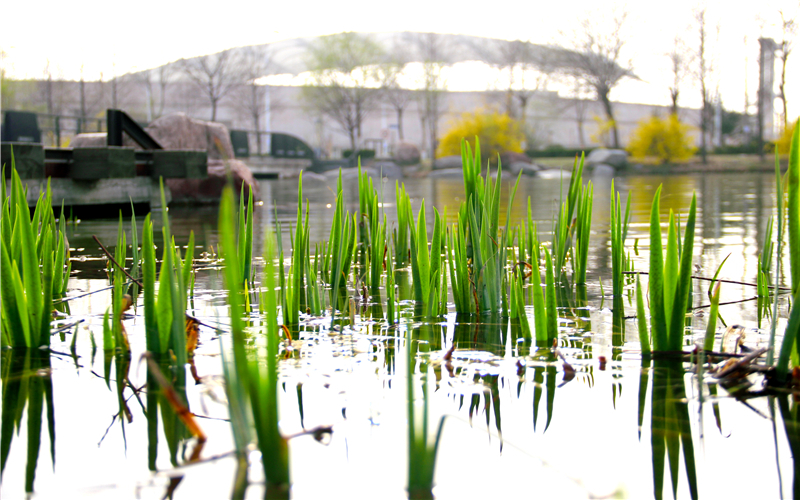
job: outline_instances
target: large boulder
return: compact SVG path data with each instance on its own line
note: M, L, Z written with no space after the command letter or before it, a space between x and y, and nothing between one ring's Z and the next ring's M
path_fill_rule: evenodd
M400 142L395 148L393 159L397 165L403 166L419 164L421 159L421 154L419 148L415 145L410 143Z
M209 160L225 160L234 158L234 153L228 129L223 124L212 122L207 122L190 118L181 112L159 118L148 125L145 129L164 149L207 150Z
M512 164L517 163L523 164L524 163L531 164L532 162L530 158L526 154L519 152L512 152L508 151L500 154L500 160L504 170L506 169L506 167ZM497 158L490 158L492 165L496 167Z
M433 168L436 170L447 170L456 168L461 169L462 167L462 159L460 155L452 155L438 158L435 160Z
M208 160L208 177L200 179L166 179L166 183L171 192L173 202L184 203L213 203L219 201L223 189L227 182L229 169L233 180L234 190L237 195L241 192L243 184L249 185L253 190L254 198L259 194L258 184L249 168L240 160Z
M205 150L208 154L208 177L203 179L168 179L166 184L170 187L173 201L189 203L204 203L218 201L227 182L227 173L230 169L236 194L240 192L243 183L249 185L257 198L259 191L259 186L248 166L241 161L235 159L228 129L222 124L193 119L181 113L160 117L144 129L166 149L177 150Z
M612 149L598 148L591 151L589 155L585 159L585 164L589 166L602 165L608 165L616 168L620 168L627 165L628 152L620 149Z
M87 148L106 147L107 143L107 134L103 132L97 133L81 133L74 136L70 141L70 147L75 148Z

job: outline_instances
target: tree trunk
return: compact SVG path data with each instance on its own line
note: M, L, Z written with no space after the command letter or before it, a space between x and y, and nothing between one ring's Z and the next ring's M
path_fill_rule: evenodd
M403 108L399 107L397 109L396 107L397 115L397 120L398 132L399 140L402 141L404 140L403 125Z
M679 94L677 90L670 90L670 95L672 104L671 105L671 114L672 114L677 116L678 112L678 96Z
M705 165L707 164L707 138L709 115L708 108L708 101L706 97L704 91L704 97L701 112L701 156L702 164Z
M782 58L781 74L781 78L780 82L779 87L780 98L782 102L783 114L784 130L788 130L788 119L787 104L785 92L785 86L786 60L787 56L784 47L784 54Z
M86 119L86 107L85 86L85 82L82 76L81 78L80 83L80 106L81 116L78 125L78 133L81 133L83 130L84 123Z
M614 116L611 102L608 96L608 92L604 92L600 97L606 114L608 119L611 123L612 127L612 133L613 147L619 149L619 138L617 126Z
M351 156L357 154L356 147L357 147L356 142L356 127L355 125L348 127L348 133L350 142L351 152Z
M255 85L251 85L251 89L252 99L251 103L253 122L254 120L254 128L256 136L257 152L259 156L262 154L262 149L260 131L260 107L258 101L258 87Z

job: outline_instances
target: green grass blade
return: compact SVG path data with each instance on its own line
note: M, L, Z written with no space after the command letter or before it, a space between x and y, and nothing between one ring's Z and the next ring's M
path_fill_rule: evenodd
M636 283L637 307L637 318L638 330L642 353L643 357L649 356L651 351L650 341L645 314L644 305L644 299L641 287L640 277L637 274Z
M660 200L661 186L659 186L654 196L651 209L650 224L650 260L649 283L652 339L654 352L668 349L668 345L665 310L664 305L664 269L661 239L660 218Z

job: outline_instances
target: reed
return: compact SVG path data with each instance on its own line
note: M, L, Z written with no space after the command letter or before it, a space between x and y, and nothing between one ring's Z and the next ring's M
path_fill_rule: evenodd
M515 266L514 270L511 274L511 283L509 303L509 317L518 321L522 335L525 339L530 339L532 335L530 324L527 316L524 291L523 285L524 281L524 268L520 268L519 266ZM524 252L524 247L521 243L518 248L521 253ZM521 261L522 257L517 260Z
M187 361L185 325L185 314L187 302L187 285L191 271L193 244L192 234L186 260L182 262L170 231L168 212L165 208L161 214L163 244L161 266L158 275L158 294L155 290L157 261L155 252L153 223L149 213L145 218L142 237L143 301L147 350L157 357L165 355L171 349L177 366L183 366ZM176 384L176 389L182 391L185 384L185 375L183 370L177 370L179 379ZM161 186L162 207L167 207L164 192L162 179Z
M473 300L474 294L470 267L467 255L467 248L466 237L460 224L454 224L447 232L447 249L451 286L456 312L460 314L471 314L476 312L477 300Z
M52 208L52 201L49 181L46 189L39 197L32 217L27 203L26 192L16 171L12 151L10 192L6 191L4 169L0 192L0 274L3 278L0 282L0 343L4 346L31 348L50 345L50 325L54 297L64 297L69 272L68 257L68 246L63 232L64 224L63 219L56 224Z
M362 170L360 156L357 161L358 175L359 211L357 216L358 226L358 257L359 267L362 273L367 272L372 252L372 242L375 235L376 227L372 224L378 222L379 218L378 196L372 179L366 171Z
M794 131L791 142L787 175L788 179L787 186L788 193L787 216L787 226L789 234L789 251L793 301L788 323L786 327L776 367L779 378L783 380L787 377L790 359L794 358L796 364L800 355L797 338L800 327L800 308L797 304L799 299L797 291L800 287L800 126L796 125ZM771 332L770 345L774 345L774 333ZM780 224L778 224L779 229L778 238L779 243L781 238ZM779 216L782 207L779 195ZM776 165L776 183L779 175ZM773 317L773 329L777 318Z
M361 253L366 257L366 261L361 268L368 268L369 276L366 280L369 284L371 296L379 298L380 283L383 272L383 264L386 253L386 230L387 226L385 213L381 221L381 204L372 180L366 172L362 173L359 159L359 201L361 214L359 221L360 244L364 245Z
M244 317L243 297L245 297L243 283L233 229L233 193L231 187L226 187L223 192L220 208L219 229L223 255L225 259L224 280L228 292L233 350L234 370L228 370L229 375L235 372L236 379L246 390L267 484L267 497L288 495L290 483L289 452L287 440L280 433L278 425L278 345L280 341L278 333L278 302L274 261L276 257L275 244L269 231L265 241L264 288L262 292L265 302L267 343L264 354L267 360L263 364L257 359L249 359L245 350ZM242 425L242 408L246 407L243 394L231 392L237 399L235 404L238 424ZM243 431L237 431L241 440Z
M573 223L573 215L576 211L582 188L582 176L584 165L584 157L582 154L580 159L576 157L570 177L570 181L567 193L567 198L561 202L554 226L552 241L552 253L555 260L554 264L555 278L558 282L563 282L567 279L564 273L567 256L571 247L571 242L575 227Z
M408 474L407 487L409 498L413 499L432 498L432 492L438 447L441 439L445 417L440 419L435 435L431 435L429 409L429 378L434 375L426 372L429 368L427 362L422 362L420 367L422 390L422 409L421 414L417 410L415 388L417 384L414 369L416 362L416 352L415 345L424 345L413 341L410 332L406 340L407 352L407 403L408 441ZM429 336L427 330L431 326L423 325L419 330Z
M621 297L623 292L624 280L624 271L630 270L626 264L625 252L624 247L627 235L630 218L631 196L628 194L624 217L621 210L621 202L619 193L615 189L614 182L612 179L611 192L611 208L610 219L612 263L612 292L614 297Z
M774 351L777 323L777 319L780 278L781 278L781 261L783 240L784 214L784 191L777 148L776 147L775 162L775 168L776 190L778 220L777 231L777 247L776 252L779 257L776 261L775 280L775 292L773 297L772 314L773 320L771 324L767 356L767 365L772 365L774 360ZM794 154L800 154L800 150L796 148L791 151L797 152ZM799 162L795 159L796 168Z
M425 211L425 203L423 199L415 225L412 215L409 213L411 244L411 262L415 302L419 305L427 304L431 308L431 294L433 290L439 290L439 284L444 267L442 260L442 254L444 247L444 222L437 209L434 207L434 218L433 231L430 248L428 244L427 225Z
M477 311L481 314L491 314L500 312L507 291L503 286L506 281L507 248L509 241L509 224L511 209L521 177L521 172L509 195L504 229L500 230L500 204L502 184L502 167L498 158L496 181L491 179L487 168L487 180L483 178L481 170L480 145L476 137L474 155L468 141L462 141L462 165L465 187L466 201L461 204L459 215L461 230L466 236L466 256L472 259L472 270L470 274L477 299ZM459 276L459 281L463 281L465 276Z
M305 220L303 216L303 205L302 172L298 181L298 192L297 215L293 245L289 284L281 282L281 299L284 324L295 329L299 324L299 318L300 310L309 302L305 296L306 286L306 276L309 247L308 239L309 223L308 203L306 203Z
M593 203L593 186L590 180L586 186L581 186L580 195L577 200L576 220L575 229L575 244L573 250L573 280L575 285L582 285L586 284L586 275L587 271L589 242L591 230L592 209Z
M394 231L395 264L398 269L405 267L408 263L410 249L409 248L409 231L410 221L409 216L410 212L410 200L405 188L404 184L398 184L396 180L395 192L396 204L397 227Z
M386 263L386 292L387 314L387 322L390 327L398 322L397 305L395 278L395 267L392 255L387 249L385 261Z
M253 243L253 194L252 190L248 185L248 191L247 202L245 206L245 184L243 182L239 198L238 227L238 256L239 262L242 267L241 274L242 279L252 285L253 279L252 257Z
M693 196L686 224L682 247L679 229L674 214L670 211L666 252L666 258L662 250L660 219L660 205L661 185L655 193L651 209L650 224L650 264L649 277L652 347L652 351L680 351L684 334L684 319L691 291L691 263L694 239L696 204L696 195Z
M342 185L342 178L340 169L337 187L336 206L330 232L330 240L327 246L326 262L325 266L327 283L331 285L331 303L332 311L331 318L332 324L335 319L337 309L340 309L340 299L346 296L346 283L352 261L357 235L355 215L351 216L349 212L345 212L344 195Z

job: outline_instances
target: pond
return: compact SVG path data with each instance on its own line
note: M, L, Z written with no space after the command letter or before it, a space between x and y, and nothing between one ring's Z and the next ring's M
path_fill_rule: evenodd
M625 282L624 323L615 326L611 310L610 176L584 174L595 186L585 301L562 302L558 310L558 349L535 346L500 316L457 316L449 294L447 314L428 321L415 314L409 267L397 271L400 322L393 328L385 321L385 289L380 299L363 304L350 282L353 323L332 328L329 312L319 317L305 315L279 362L280 431L286 436L328 425L331 435L302 435L290 439L292 498L407 498L408 443L407 367L416 371L417 407L422 409L423 378L427 383L427 410L431 434L444 416L435 471L434 497L442 499L533 497L546 498L647 498L652 497L775 498L796 496L794 448L799 442L797 403L790 397L735 398L707 374L700 380L688 362L641 358L633 280ZM6 456L0 490L3 499L24 498L30 490L35 498L230 498L238 467L224 388L222 350L230 348L230 317L218 252L217 207L172 207L168 213L176 243L185 245L192 230L195 236L194 286L188 312L202 322L193 364L199 383L187 374L186 401L207 438L196 462L190 459L198 444L162 397L148 391L148 365L139 359L146 348L141 299L123 320L130 339L131 360L102 351L104 315L112 300L106 261L92 234L113 250L119 220L85 220L67 226L73 268L68 286L70 312L52 327L80 323L52 335L50 352L3 351L2 455ZM672 175L625 175L614 180L623 200L630 196L632 216L626 246L637 272L649 269L649 212L656 188L662 184L661 211L686 215L694 191L698 201L692 274L710 278L724 261L716 347L727 325L743 325L746 347L759 348L768 344L770 319L761 317L755 299L759 257L777 201L773 174L758 173ZM265 233L278 220L287 255L297 211L297 180L260 181L262 203L255 206L255 255L261 255ZM543 243L549 243L566 177L523 178L510 214L514 225L526 216L528 198ZM415 216L424 198L430 236L436 208L455 224L465 185L459 178L404 179ZM309 200L311 246L328 238L336 202L335 177L307 176L303 180L304 197ZM684 342L684 352L703 340L708 319L708 281L693 280L691 334ZM251 448L247 498L264 498L265 484L258 449ZM390 227L396 225L394 180L376 184ZM344 196L350 211L358 210L358 180L344 179ZM785 329L789 303L781 296L778 333ZM265 337L253 327L249 341L263 347ZM511 182L505 181L500 207L506 207ZM409 359L408 338L423 348ZM256 275L260 277L263 261L257 258ZM124 220L130 243L130 220Z

